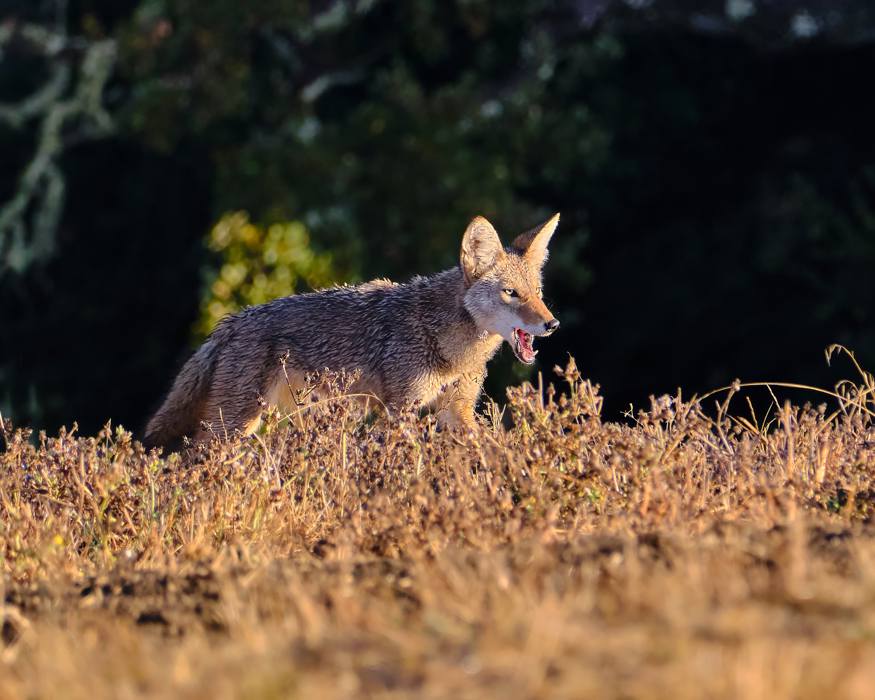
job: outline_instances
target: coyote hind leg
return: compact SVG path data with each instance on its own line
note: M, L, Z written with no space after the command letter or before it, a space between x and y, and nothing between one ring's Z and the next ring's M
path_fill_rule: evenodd
M249 435L257 431L261 423L262 406L257 405L255 414L244 417L230 417L220 410L214 415L205 419L193 439L195 443L207 442L214 438L218 438L223 440L231 438L237 435Z
M229 401L226 396L224 401L215 400L212 396L208 399L207 405L202 422L194 438L195 443L207 442L213 438L226 439L231 438L238 434L249 435L255 432L260 425L264 404L257 394L244 397L240 395Z

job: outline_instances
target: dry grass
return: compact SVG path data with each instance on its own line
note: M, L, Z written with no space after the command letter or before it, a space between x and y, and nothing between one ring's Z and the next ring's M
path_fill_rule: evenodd
M875 687L875 538L873 532L875 445L871 375L841 387L833 410L782 405L771 420L735 417L727 398L710 418L699 402L660 398L630 426L602 421L598 392L569 366L561 395L524 386L510 393L511 430L487 430L475 437L436 432L432 419L403 414L391 422L367 419L355 402L332 399L252 439L210 446L165 459L147 453L122 430L84 439L66 433L33 446L25 433L6 428L7 451L0 455L0 529L4 590L0 652L0 697L175 697L557 697L870 698Z

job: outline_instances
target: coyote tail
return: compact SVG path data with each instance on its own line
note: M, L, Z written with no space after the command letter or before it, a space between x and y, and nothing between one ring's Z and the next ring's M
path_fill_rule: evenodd
M178 374L161 406L147 424L142 442L147 449L162 447L168 450L175 450L182 446L183 437L192 436L199 430L207 397L218 356L227 334L227 329L222 323L185 364Z

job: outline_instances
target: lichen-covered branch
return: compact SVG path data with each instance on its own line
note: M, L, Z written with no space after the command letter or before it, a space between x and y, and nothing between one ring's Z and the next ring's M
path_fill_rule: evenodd
M62 26L51 29L40 25L8 23L0 26L0 61L8 58L7 47L35 52L52 64L47 81L29 96L14 104L0 103L0 123L16 130L28 129L35 121L38 136L33 156L20 175L14 195L0 207L0 269L24 270L33 263L50 255L54 250L56 232L64 206L66 182L57 162L68 144L88 138L100 138L113 132L113 119L103 104L103 94L116 62L116 41L110 40L89 41L76 37L68 37Z

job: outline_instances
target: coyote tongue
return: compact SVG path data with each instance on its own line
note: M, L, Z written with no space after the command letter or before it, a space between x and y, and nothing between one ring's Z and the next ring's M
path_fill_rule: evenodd
M526 364L530 364L534 363L537 352L533 347L533 338L531 334L520 328L513 328L514 340L512 346L515 354L520 361Z

